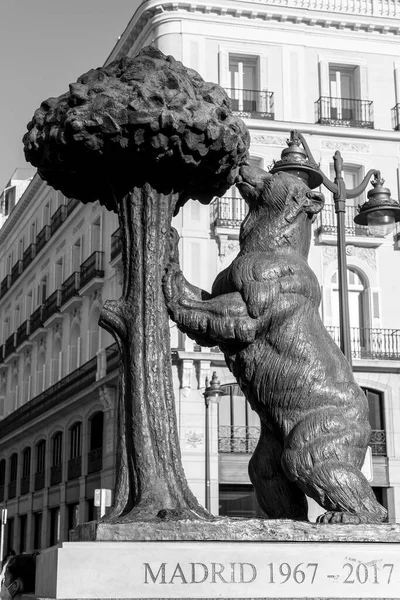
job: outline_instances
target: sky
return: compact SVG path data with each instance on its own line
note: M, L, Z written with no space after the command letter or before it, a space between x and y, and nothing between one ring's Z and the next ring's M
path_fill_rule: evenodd
M78 77L90 69L102 66L139 5L141 0L0 0L0 191L5 187L14 170L19 167L29 167L24 158L22 140L27 124L42 101L51 96L57 96L67 91L69 83L75 82Z

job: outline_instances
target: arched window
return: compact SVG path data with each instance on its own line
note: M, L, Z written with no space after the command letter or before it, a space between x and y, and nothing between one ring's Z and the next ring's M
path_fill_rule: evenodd
M5 459L1 459L0 462L0 502L4 502L5 492L5 485L6 467L6 463Z
M52 462L50 474L50 485L55 485L61 483L62 479L62 470L63 448L62 449L63 441L63 433L60 431L53 436L52 441Z
M31 448L27 446L24 450L22 454L22 466L21 489L21 495L29 493L30 489L30 483L31 461Z
M16 489L18 469L18 453L13 453L10 458L9 484L8 485L8 498L11 499L16 497Z
M82 457L82 422L75 422L71 427L69 431L69 448L68 475L68 480L80 477L81 473Z
M46 456L46 441L41 439L36 446L36 462L35 485L35 491L45 488L45 478Z
M90 420L90 444L88 458L88 473L102 470L103 438L103 412L97 412Z

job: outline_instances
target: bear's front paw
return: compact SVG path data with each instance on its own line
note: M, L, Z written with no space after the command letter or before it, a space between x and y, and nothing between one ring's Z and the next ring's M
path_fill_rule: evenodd
M179 300L182 294L184 287L184 277L179 267L176 263L170 263L167 267L162 283L164 295L166 302L168 308L172 308Z

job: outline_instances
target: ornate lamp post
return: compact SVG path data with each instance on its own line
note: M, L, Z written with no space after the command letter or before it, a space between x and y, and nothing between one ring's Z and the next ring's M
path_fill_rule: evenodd
M218 403L220 398L225 392L221 387L216 372L213 373L210 385L207 377L205 383L206 385L204 393L205 407L205 508L210 512L211 502L210 475L210 452L209 417L209 406L210 402Z
M338 269L339 281L339 305L340 347L348 362L352 364L351 353L350 324L348 296L345 225L346 199L355 198L365 190L371 177L375 177L372 181L373 189L368 192L368 201L358 208L359 213L354 220L358 225L367 225L372 235L387 235L393 228L396 222L400 220L400 203L390 198L390 190L384 187L380 172L374 169L369 170L361 183L355 189L347 190L343 176L343 160L340 152L336 151L333 158L335 175L334 181L329 180L316 163L305 139L302 134L296 131L292 131L288 143L288 147L282 153L281 160L274 163L271 173L285 170L305 180L311 189L323 184L333 195L337 224Z

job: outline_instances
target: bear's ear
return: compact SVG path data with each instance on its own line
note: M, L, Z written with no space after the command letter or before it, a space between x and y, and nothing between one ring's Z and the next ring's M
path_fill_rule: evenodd
M310 217L319 213L322 209L324 205L325 201L324 195L322 193L310 190L306 192L305 196L305 200L303 206L304 212L310 216Z

